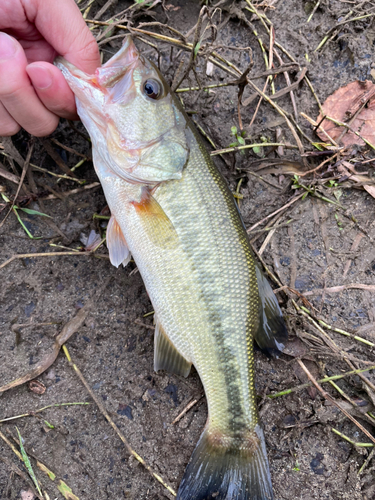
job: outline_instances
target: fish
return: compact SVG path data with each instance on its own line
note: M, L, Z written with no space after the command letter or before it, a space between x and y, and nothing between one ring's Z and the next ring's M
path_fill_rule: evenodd
M141 55L130 36L125 38L122 48L90 76L60 57L55 61L75 95L78 113L92 140L93 162L111 212L106 234L110 260L114 266L126 265L132 256L140 272L155 312L154 371L164 370L187 377L193 364L199 375L207 398L208 412L207 423L188 463L177 493L177 500L269 500L274 499L264 435L258 417L254 379L254 338L260 348L270 353L281 352L287 339L287 331L277 299L253 254L246 231L231 191L210 156L195 127L156 66Z

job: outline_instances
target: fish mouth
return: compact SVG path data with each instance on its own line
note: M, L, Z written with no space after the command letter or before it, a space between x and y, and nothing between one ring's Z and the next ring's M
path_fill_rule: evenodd
M108 105L117 103L125 105L135 97L136 91L132 75L135 68L139 65L144 65L144 59L138 52L130 35L124 38L124 42L120 50L102 66L97 68L94 74L87 74L76 66L60 56L55 59L54 63L62 72L71 89L75 95L79 115L86 126L89 130L89 121L92 120L105 138L108 125L111 125L112 121L106 109ZM85 117L81 114L87 115L90 120L85 120Z
M176 126L176 116L167 87L157 69L139 54L130 36L127 36L121 49L101 67L97 68L94 74L89 75L61 57L56 59L55 64L62 72L76 98L77 111L91 138L93 147L111 170L124 180L133 183L143 183L156 184L165 180L180 179L188 157L188 147L186 141L184 124ZM151 81L154 75L159 78L163 93L152 99L145 94L143 85L145 81ZM159 108L162 120L160 125Z
M65 59L60 56L55 59L54 63L63 73L65 77L70 76L79 81L85 82L103 91L114 87L124 76L128 72L133 69L139 63L144 64L144 60L136 48L130 34L124 38L124 42L120 50L110 59L103 65L97 68L94 74L90 75L81 70ZM72 81L70 77L68 84Z

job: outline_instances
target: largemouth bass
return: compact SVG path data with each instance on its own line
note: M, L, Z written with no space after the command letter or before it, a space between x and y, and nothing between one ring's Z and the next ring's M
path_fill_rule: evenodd
M253 339L265 350L281 350L286 337L286 330L278 304L270 286L254 260L248 238L231 192L212 161L193 125L156 67L139 54L129 36L120 51L92 75L88 75L60 58L57 63L76 96L78 112L92 139L94 164L112 214L107 230L107 243L111 262L116 266L127 263L132 255L142 276L155 311L155 346L154 367L187 376L193 363L200 376L208 402L208 421L187 467L178 491L178 500L268 500L273 498L272 488L264 438L258 419L254 381Z

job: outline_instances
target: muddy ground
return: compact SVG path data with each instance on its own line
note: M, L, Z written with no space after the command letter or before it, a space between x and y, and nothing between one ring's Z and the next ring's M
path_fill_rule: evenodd
M104 245L98 251L102 258L87 255L21 258L1 268L0 307L0 386L35 368L52 350L54 339L89 301L93 304L85 320L66 343L70 353L89 385L133 447L176 490L205 422L208 410L203 397L174 426L172 422L191 400L200 396L203 388L195 371L186 379L163 372L153 372L153 337L151 304L134 263L118 271L110 265ZM371 448L356 447L332 431L332 427L356 442L371 442L368 437L315 389L302 390L270 400L265 396L307 381L295 358L299 356L317 379L351 370L343 357L343 352L357 368L375 364L374 347L325 329L328 339L292 306L292 297L301 307L302 299L295 294L280 292L278 296L287 320L292 343L279 359L270 359L256 351L256 383L276 499L371 499L375 497L374 462L369 462L362 474L358 474ZM262 257L283 284L304 295L315 309L314 315L329 324L375 343L375 291L349 288L341 291L321 291L341 285L375 285L375 198L347 181L343 188L334 166L329 172L328 167L305 179L306 186L321 176L337 178L320 186L320 194L334 200L337 194L345 210L310 195L287 208ZM0 419L31 412L46 406L71 402L86 402L90 404L49 408L37 415L0 423L0 431L12 441L18 427L40 483L51 499L63 498L56 486L61 478L81 500L125 498L154 500L173 497L128 452L103 416L61 351L53 365L37 378L46 388L43 394L34 393L27 384L0 394ZM322 103L333 91L353 80L370 80L374 59L375 24L373 16L349 23L321 51L313 52L328 31L341 21L373 12L373 2L323 0L307 25L314 3L295 0L262 1L259 7L274 24L275 38L307 71L315 91ZM37 215L20 213L26 227L37 239L28 238L13 213L1 227L0 265L15 254L61 252L63 248L51 247L51 243L74 249L81 247L80 236L94 230L102 234L106 221L92 218L107 206L100 186L80 191L76 194L46 199L52 190L59 195L80 187L77 183L33 169L39 198L26 206L50 214L52 223ZM294 195L290 173L264 174L258 169L260 157L247 149L246 154L230 153L215 161L234 192L240 178L240 209L247 229L291 200ZM220 149L232 143L231 126L239 129L236 86L180 94L187 109ZM220 2L222 10L213 20L220 27L215 44L230 47L220 49L218 53L244 71L250 62L249 51L233 50L242 47L252 48L254 65L249 77L265 71L264 59L250 25L228 16L229 2ZM185 34L196 24L201 6L198 1L166 0L164 12L159 1L150 11L134 9L133 26L154 20L169 24ZM372 393L358 376L351 376L336 382L355 407L327 383L323 387L374 436ZM250 130L249 125L259 99L240 109L248 144L276 140L276 128L280 127L286 141L296 144L283 118L264 101ZM25 470L5 441L0 439L0 498L20 499L22 490L29 491L31 481L14 473L14 465ZM52 138L85 155L90 155L90 144L63 120ZM146 38L159 46L161 71L171 83L181 58L177 48ZM316 119L319 109L304 80L295 92L297 109ZM216 67L208 78L204 59L198 59L197 73L204 84L232 82L235 78ZM31 163L59 175L63 173L36 139ZM360 164L372 156L367 147L349 150L346 160L357 158L357 169L373 177L373 163ZM237 2L238 7L255 28L268 50L269 38L259 19L244 8L249 4ZM25 159L31 138L22 131L12 139L16 149ZM75 173L89 185L97 181L91 162L87 161ZM71 169L81 158L52 142L55 151ZM100 19L105 20L128 7L132 2L118 1ZM102 46L105 60L122 44L119 38ZM284 150L285 158L297 161L302 172L305 168L298 150ZM135 43L150 58L157 62L156 51L139 40ZM268 232L252 232L255 247L259 251ZM58 476L54 482L38 469L35 458ZM300 129L317 141L310 124L299 116ZM12 199L17 185L0 178L8 196ZM289 94L276 101L292 114ZM105 1L94 2L87 18L93 18ZM9 172L22 173L17 162L13 172L8 158L1 158ZM276 91L286 86L283 75L276 78ZM197 85L192 72L181 86ZM323 157L308 158L310 169L318 165ZM266 160L280 157L268 147ZM158 27L144 28L175 37ZM364 375L375 384L375 377L370 371ZM30 177L25 177L29 194L32 190ZM253 93L246 86L243 101ZM20 196L25 204L29 196L22 190ZM254 81L263 89L265 78ZM305 150L314 149L303 138ZM298 69L290 73L292 84ZM55 426L51 430L43 420Z

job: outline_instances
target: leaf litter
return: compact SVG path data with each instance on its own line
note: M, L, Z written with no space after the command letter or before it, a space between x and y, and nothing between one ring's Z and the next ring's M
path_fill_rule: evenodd
M363 138L375 145L375 84L367 80L364 82L357 80L335 91L332 95L327 98L322 107L322 111L319 115L316 121L321 123L322 128L332 139L337 140L346 147L354 145L365 146ZM351 129L347 130L333 121L326 119L326 115L341 122L347 122ZM327 138L327 135L318 129L317 134L324 142ZM358 137L353 131L358 132L362 137Z

